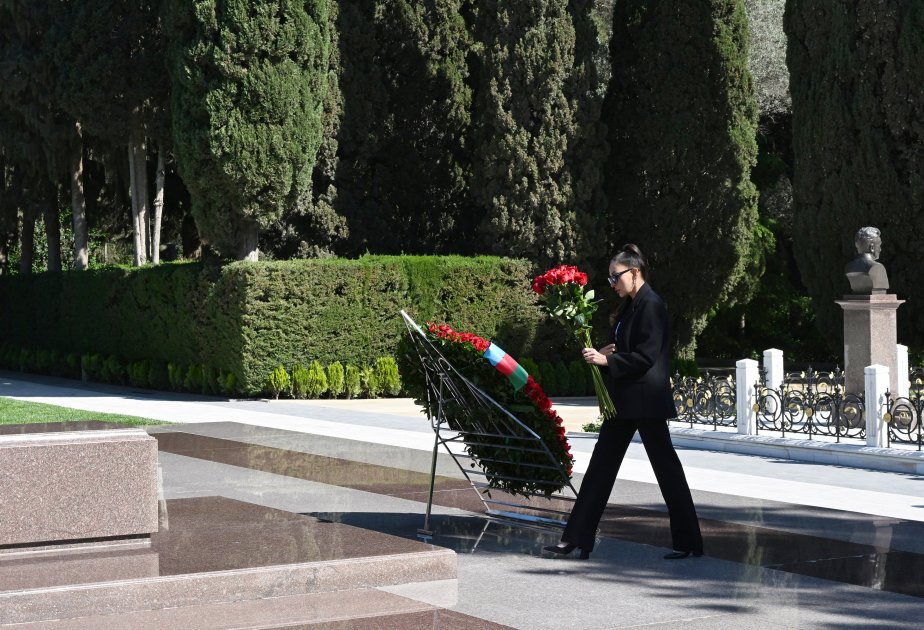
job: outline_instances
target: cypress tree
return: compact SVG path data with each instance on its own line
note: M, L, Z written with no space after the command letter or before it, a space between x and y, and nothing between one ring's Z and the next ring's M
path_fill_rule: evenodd
M322 115L322 137L312 174L312 184L309 191L305 191L261 237L261 248L271 252L275 258L287 259L295 257L312 258L331 255L341 247L349 234L346 218L334 207L338 196L338 172L340 168L338 157L339 133L343 109L343 98L340 87L341 49L343 42L339 24L341 7L336 3L330 3L328 14L329 31L331 35L329 66L325 78L326 84Z
M821 3L808 0L789 0L785 17L793 108L793 141L795 157L794 216L796 255L802 276L813 300L819 326L834 350L839 351L843 327L842 311L833 301L851 291L843 267L855 256L854 235L861 226L875 226L882 230L883 247L880 261L887 267L891 290L915 305L924 301L924 269L920 264L920 235L924 230L924 91L924 4L894 0L872 3ZM898 314L900 341L918 349L924 347L924 312L907 305Z
M692 357L697 334L705 327L710 310L732 293L743 279L757 216L755 189L748 176L756 158L755 134L757 115L751 78L747 68L747 25L742 0L682 0L652 3L645 0L619 0L615 6L611 47L612 77L603 117L609 128L610 158L606 171L612 236L615 243L636 242L648 256L656 288L668 304L673 319L675 350L682 356Z
M330 51L329 0L293 1L202 0L192 4L183 0L170 0L167 4L167 25L174 143L181 175L190 190L193 212L201 235L219 252L240 259L256 260L259 230L272 226L285 210L308 192L322 131L322 113Z
M465 234L473 229L468 190L472 90L469 84L468 57L473 50L470 21L474 3L470 0L377 0L371 3L343 3L339 22L340 52L339 84L343 99L338 138L335 208L348 219L351 251L440 253L465 252L472 241Z
M576 135L576 103L569 90L575 65L575 28L566 0L534 0L530 2L491 0L482 5L478 28L479 40L484 49L475 104L476 119L480 121L473 167L473 196L482 217L479 229L483 249L494 254L529 257L541 267L564 261L570 262L586 248L575 203L574 178L568 163L569 144Z
M572 181L573 205L581 236L587 238L576 243L572 263L582 265L592 278L605 269L611 247L606 235L605 222L607 203L603 182L604 168L609 150L606 138L606 128L601 119L603 103L610 77L608 45L611 30L613 0L573 0L568 5L575 30L574 65L566 85L566 93L574 105L574 135L569 139L566 160Z

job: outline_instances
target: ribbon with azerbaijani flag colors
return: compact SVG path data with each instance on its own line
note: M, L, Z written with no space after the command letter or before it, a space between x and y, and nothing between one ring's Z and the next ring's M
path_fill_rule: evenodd
M516 391L518 391L526 385L528 379L528 375L525 369L521 366L508 354L502 349L493 343L491 343L483 355L496 369L506 376Z

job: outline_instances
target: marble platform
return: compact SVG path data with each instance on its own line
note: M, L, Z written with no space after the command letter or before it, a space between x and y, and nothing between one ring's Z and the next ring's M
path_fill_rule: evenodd
M113 548L105 546L69 551L7 553L0 556L0 624L26 624L31 627L145 627L145 618L162 624L167 614L183 627L229 627L213 619L214 625L183 622L207 610L220 611L223 619L235 609L266 621L314 623L374 615L427 614L456 602L456 553L413 540L221 497L168 500L161 521L167 525L153 535L148 548Z
M78 427L49 425L23 425L15 428L0 427L0 537L0 554L11 549L112 539L145 538L158 529L157 466L157 442L143 430L136 428L104 428L97 430L64 430Z

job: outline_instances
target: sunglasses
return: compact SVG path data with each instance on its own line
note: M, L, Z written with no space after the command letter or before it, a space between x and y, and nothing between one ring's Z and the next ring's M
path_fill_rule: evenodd
M615 285L619 280L622 275L632 270L630 268L609 276L607 278L610 285Z

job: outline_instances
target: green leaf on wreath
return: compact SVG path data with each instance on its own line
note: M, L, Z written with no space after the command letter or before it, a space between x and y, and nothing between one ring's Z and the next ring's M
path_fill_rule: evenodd
M531 413L535 411L535 406L528 404L512 404L508 403L506 406L509 411L516 413Z

